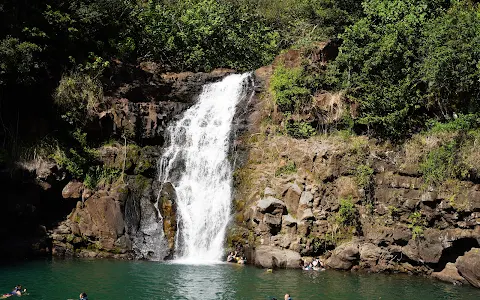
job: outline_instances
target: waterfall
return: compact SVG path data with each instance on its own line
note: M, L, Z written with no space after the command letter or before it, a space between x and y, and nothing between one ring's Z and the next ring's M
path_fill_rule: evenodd
M159 182L164 183L171 182L176 190L177 220L178 227L175 243L175 259L194 262L211 262L220 260L223 253L223 246L226 229L231 214L232 178L231 164L228 158L233 120L237 104L247 96L250 79L250 74L235 74L225 77L222 81L204 86L198 102L184 113L183 117L168 128L168 138L169 144L160 161L160 167Z

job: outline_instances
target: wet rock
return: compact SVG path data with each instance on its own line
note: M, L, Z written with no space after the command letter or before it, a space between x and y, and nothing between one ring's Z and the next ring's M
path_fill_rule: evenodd
M454 284L468 284L468 281L460 275L454 263L447 263L445 267L442 271L438 272L434 272L430 275L434 278L447 282Z
M474 248L469 251L463 256L459 257L456 261L455 265L462 277L464 277L469 283L478 288L480 288L480 248Z
M260 246L255 249L255 265L265 268L301 268L301 258L299 253L291 250L281 249L276 247L270 246Z
M171 183L165 183L162 188L159 199L159 205L160 212L163 218L163 227L164 233L168 241L168 245L171 251L175 250L174 249L176 232L177 232L177 228L176 193L175 189Z

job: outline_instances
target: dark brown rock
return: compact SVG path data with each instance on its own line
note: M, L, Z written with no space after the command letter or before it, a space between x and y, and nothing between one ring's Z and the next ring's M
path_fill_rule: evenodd
M463 256L459 257L456 261L455 265L462 277L466 279L469 283L478 288L480 288L480 248L473 248Z
M468 281L460 275L454 263L447 263L445 267L442 271L438 272L432 272L431 276L440 280L454 284L468 284Z
M346 270L350 269L356 262L359 258L359 244L356 242L349 242L341 245L334 250L330 258L328 258L326 262L326 266L333 269Z
M174 188L171 183L165 183L162 188L159 199L159 207L161 214L163 218L163 225L164 233L168 241L168 245L171 251L175 250L174 249L176 232L177 232L176 201L176 193Z

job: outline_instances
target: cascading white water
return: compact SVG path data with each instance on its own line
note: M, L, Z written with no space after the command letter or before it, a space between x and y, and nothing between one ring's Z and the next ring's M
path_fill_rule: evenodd
M196 104L185 112L184 116L169 128L169 145L160 161L160 183L171 182L175 187L177 198L177 209L178 227L175 250L175 259L197 263L202 262L212 262L220 260L223 253L223 244L227 225L229 221L232 189L232 173L228 155L232 123L237 103L247 95L250 74L236 74L225 77L222 81L204 86L203 90Z

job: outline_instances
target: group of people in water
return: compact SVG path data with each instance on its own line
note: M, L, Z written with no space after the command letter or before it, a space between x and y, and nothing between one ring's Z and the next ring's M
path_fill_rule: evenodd
M237 254L237 251L233 252L229 252L231 253L227 256L227 262L231 263L246 264L247 261L245 257Z
M26 288L22 288L22 285L16 285L12 291L12 292L7 293L2 295L2 297L0 297L0 299L5 299L14 296L22 296L27 294L27 290ZM79 296L79 300L88 300L88 297L86 293L84 292L82 292Z
M312 260L314 261L310 262L304 261L303 268L303 270L310 270L321 271L325 270L325 268L324 264L320 258L318 257L314 259Z

